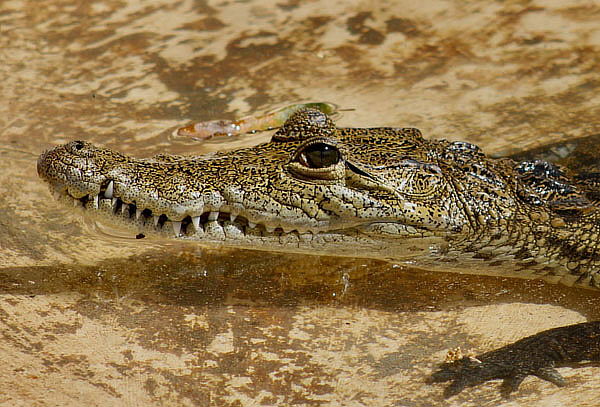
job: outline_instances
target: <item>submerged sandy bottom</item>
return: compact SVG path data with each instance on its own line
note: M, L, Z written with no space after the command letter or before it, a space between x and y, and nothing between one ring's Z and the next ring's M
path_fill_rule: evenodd
M88 229L70 209L56 205L35 173L35 158L44 149L67 140L82 139L143 157L162 152L195 153L252 144L256 137L196 144L171 139L174 127L198 120L239 117L298 101L330 101L345 109L338 121L347 126L418 126L427 137L470 141L493 153L504 153L600 132L600 24L600 9L592 2L411 2L330 2L126 1L75 2L53 1L4 1L0 7L0 94L0 356L5 363L0 375L0 406L99 405L296 406L514 406L597 405L599 368L561 369L570 385L562 389L529 377L511 400L501 400L495 382L469 390L448 401L441 400L442 386L428 386L423 381L451 347L486 351L544 329L598 317L599 295L541 283L426 272L374 261L203 249L193 245L112 239Z

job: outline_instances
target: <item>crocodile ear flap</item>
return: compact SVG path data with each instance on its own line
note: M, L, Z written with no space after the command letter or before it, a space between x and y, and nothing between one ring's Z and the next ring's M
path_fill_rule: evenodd
M538 206L544 205L553 211L584 211L594 206L593 201L589 199L585 192L579 189L577 180L568 177L560 167L549 162L536 160L537 161L525 161L518 164L515 168L519 182L517 190L518 195L524 202Z
M578 195L578 196L569 197L568 199L560 199L552 201L548 201L547 203L550 208L555 211L574 210L585 210L590 208L593 206L593 202L592 202L585 196Z

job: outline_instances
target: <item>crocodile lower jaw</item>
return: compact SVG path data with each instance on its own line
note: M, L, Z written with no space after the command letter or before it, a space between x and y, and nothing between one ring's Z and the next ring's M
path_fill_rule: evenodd
M170 219L167 215L155 213L150 209L139 207L134 203L126 203L119 197L113 195L110 188L103 190L98 194L88 194L81 197L76 197L70 194L66 188L58 186L53 186L51 191L55 199L82 209L88 214L94 215L97 219L142 233L156 234L166 237L188 238L194 240L236 240L251 236L258 237L279 237L283 235L306 236L312 236L316 231L285 230L281 227L275 227L261 223L252 222L242 214L235 214L228 210L228 206L224 205L217 211L206 211L195 216L186 216L180 220Z
M229 205L224 205L217 211L207 211L195 216L186 216L180 220L170 219L167 215L154 213L151 209L138 207L135 203L124 202L120 197L115 196L110 182L96 194L87 194L80 197L73 196L66 187L54 184L49 189L56 200L82 210L94 220L105 226L126 230L137 238L152 236L218 243L248 248L266 250L287 247L304 252L316 248L324 252L332 251L339 255L356 255L356 248L373 247L389 247L389 239L396 240L403 237L423 237L430 234L423 230L410 226L394 223L395 236L387 235L382 239L378 239L371 235L371 228L378 223L368 223L343 230L330 231L313 229L302 230L272 226L261 222L253 222L243 213L231 213Z

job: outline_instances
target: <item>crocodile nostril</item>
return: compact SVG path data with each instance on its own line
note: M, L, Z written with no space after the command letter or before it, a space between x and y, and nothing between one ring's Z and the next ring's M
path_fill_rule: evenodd
M75 150L79 150L83 149L84 145L84 142L80 140L78 140L73 142L73 147Z

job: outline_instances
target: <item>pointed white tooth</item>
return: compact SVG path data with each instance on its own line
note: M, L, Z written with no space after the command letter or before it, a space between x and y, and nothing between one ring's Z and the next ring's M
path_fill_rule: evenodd
M234 222L238 215L233 213L234 212L230 213L230 221L233 222Z
M248 222L248 226L251 228L255 228L256 227L256 223L250 222Z
M77 199L74 198L73 201L73 206L76 207L81 205L81 202Z
M141 209L137 208L136 209L136 219L139 219L141 215L142 211Z
M104 197L109 199L112 198L113 198L114 188L113 181L110 181L104 193Z
M121 208L121 214L125 214L128 209L129 209L129 205L124 203L123 204Z
M192 222L196 231L198 231L200 228L200 216L195 216L193 217L192 218Z
M93 202L93 207L96 209L98 209L99 205L99 195L94 195Z
M54 189L53 190L52 188L51 193L54 199L58 200L59 199L61 195L59 191Z
M178 236L180 235L182 222L180 221L174 221L170 222L172 223L173 230L176 236Z
M210 211L208 217L208 221L215 221L217 220L219 216L219 212L215 211Z
M111 204L113 208L114 208L117 202L117 198L112 198Z
M269 233L273 233L275 229L275 227L271 226L265 226L266 231Z
M159 216L154 215L153 218L155 228L156 227L158 226L159 220Z

